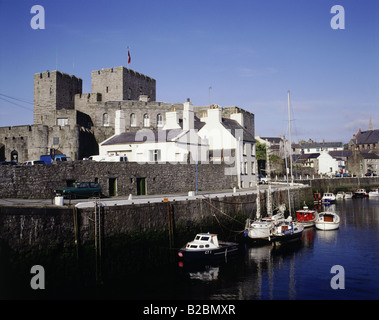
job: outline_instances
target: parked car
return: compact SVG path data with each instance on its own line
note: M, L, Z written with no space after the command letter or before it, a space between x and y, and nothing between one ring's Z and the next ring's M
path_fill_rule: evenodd
M364 175L366 176L378 176L376 174L372 172L369 172Z
M71 158L67 156L64 154L59 154L54 156L54 161L57 162L64 162L71 161Z
M267 177L266 177L261 174L258 175L259 181L259 183L266 184L268 183L268 181Z
M54 190L54 192L57 196L61 196L71 198L76 198L95 197L93 196L100 197L101 195L101 191L102 191L101 187L98 183L94 182L76 182L73 187L70 187L62 188Z
M334 176L337 177L348 177L348 174L346 173L338 173Z
M46 164L45 161L41 160L34 160L32 161L28 161L21 164L24 165L31 165L42 164Z
M0 161L0 165L17 165L19 164L15 161L2 161L1 163Z

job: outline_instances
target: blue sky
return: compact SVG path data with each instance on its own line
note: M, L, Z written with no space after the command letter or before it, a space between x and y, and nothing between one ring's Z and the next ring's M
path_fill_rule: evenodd
M255 114L256 135L265 136L288 135L287 90L291 91L292 140L305 139L348 142L359 129L367 130L371 116L374 129L379 129L379 0L272 0L268 1L242 0L136 0L132 1L14 0L0 0L0 126L33 124L33 73L57 69L83 78L83 92L91 92L91 70L127 65L127 45L132 57L130 68L157 79L157 100L167 102L184 102L189 97L195 106L217 103L222 106L236 105ZM45 10L45 30L33 30L29 24L33 16L30 12L32 5L41 4ZM343 5L345 12L345 30L334 30L329 23L334 15L330 12L333 5Z

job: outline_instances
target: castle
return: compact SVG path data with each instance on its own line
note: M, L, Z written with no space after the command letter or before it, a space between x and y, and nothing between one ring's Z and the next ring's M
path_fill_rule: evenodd
M162 128L166 122L166 113L175 110L178 114L179 119L183 119L183 103L156 102L156 80L152 78L124 67L117 67L91 71L91 93L82 93L82 79L59 71L48 71L34 75L34 94L33 125L28 125L0 128L0 161L8 160L14 160L20 163L26 161L39 159L41 155L63 153L75 160L80 160L89 156L99 154L99 144L115 134L116 110L122 110L125 118L125 132L135 132L143 128L155 130ZM237 109L239 113L238 122L242 127L254 137L254 114L241 109ZM231 119L236 106L220 108L223 118ZM195 116L200 119L209 110L210 106L194 107Z

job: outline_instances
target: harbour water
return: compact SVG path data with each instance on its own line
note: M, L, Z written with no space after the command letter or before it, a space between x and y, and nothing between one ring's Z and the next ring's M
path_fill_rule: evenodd
M49 267L45 267L46 277L46 289L38 291L27 288L32 277L30 273L20 278L16 273L8 277L3 290L8 289L9 293L2 291L2 298L22 298L117 299L140 300L232 300L344 299L379 299L379 198L341 200L326 209L339 213L341 220L340 229L332 231L322 231L311 228L306 229L300 241L274 248L271 244L259 245L243 245L241 254L233 258L213 263L181 263L175 255L176 249L171 249L161 243L156 246L146 245L131 247L115 246L113 252L105 251L101 284L93 286L93 265L88 269L81 269L80 276L70 271L76 269L70 265L72 260L60 260L57 272L52 277ZM22 290L20 279L29 280ZM11 283L16 277L19 285ZM183 245L192 239L183 239ZM334 283L340 285L336 290ZM337 271L331 270L336 265Z

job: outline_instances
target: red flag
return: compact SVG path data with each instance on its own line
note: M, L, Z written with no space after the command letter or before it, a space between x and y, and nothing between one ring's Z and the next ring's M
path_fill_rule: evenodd
M130 53L128 48L128 64L130 64L131 60L131 58Z

